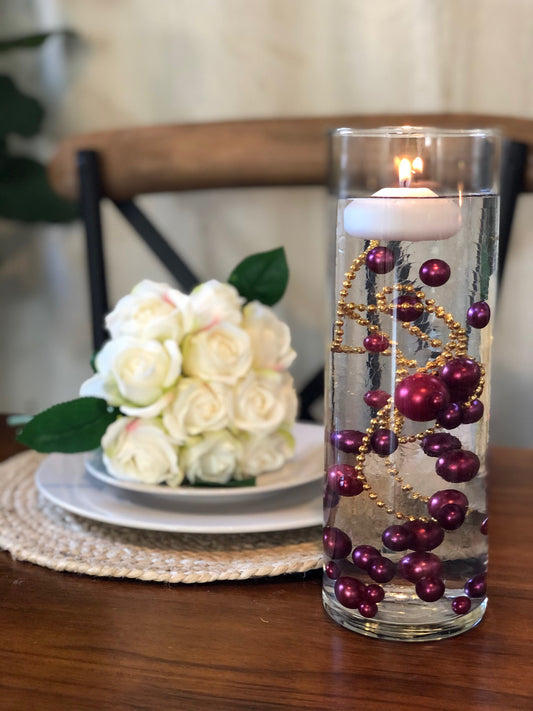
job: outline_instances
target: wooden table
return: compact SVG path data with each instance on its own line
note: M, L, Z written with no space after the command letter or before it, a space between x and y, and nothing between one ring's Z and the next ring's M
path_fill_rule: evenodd
M533 710L532 650L533 588L532 576L533 560L533 451L496 450L492 451L489 606L481 625L460 637L432 643L393 643L364 638L329 621L321 606L321 583L319 575L202 585L171 585L99 579L50 571L31 564L15 562L5 552L0 553L0 709L23 711L99 710L205 710L224 711L273 709L374 710ZM0 459L16 451L11 432L0 417Z

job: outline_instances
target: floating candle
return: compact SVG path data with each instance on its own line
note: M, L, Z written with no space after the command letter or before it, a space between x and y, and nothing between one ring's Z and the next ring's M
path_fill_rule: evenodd
M414 241L447 239L456 234L461 227L461 214L457 201L450 198L440 197L428 187L409 187L409 180L400 173L400 187L381 188L369 198L357 198L350 201L344 211L344 229L349 235L366 239L387 241L394 240L405 240ZM400 162L400 171L405 171L405 162L411 172L411 163L405 159Z

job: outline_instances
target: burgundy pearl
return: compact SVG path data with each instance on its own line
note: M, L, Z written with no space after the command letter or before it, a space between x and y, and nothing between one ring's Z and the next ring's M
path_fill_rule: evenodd
M448 361L442 368L439 375L446 385L449 391L452 402L461 402L467 399L474 391L478 385L481 375L480 367L476 361L470 358L464 357L459 357Z
M337 579L339 576L341 571L339 565L334 561L328 561L325 565L324 569L326 574L328 578L333 579Z
M389 394L382 390L377 389L366 392L363 398L365 403L369 406L379 410L385 406L390 396Z
M344 452L357 454L362 444L364 433L360 431L349 429L333 431L330 436L330 440L334 447Z
M366 585L365 596L366 601L371 602L378 603L382 601L385 596L385 591L379 584L373 583Z
M438 412L445 408L449 401L449 394L446 386L441 379L436 376L422 373L416 373L405 378L395 387L395 405L402 415L417 422L423 422L435 419Z
M430 259L423 263L419 271L419 277L423 283L429 286L436 287L441 286L447 282L450 276L451 272L449 265L444 260L438 259Z
M328 526L323 529L323 546L325 554L330 558L335 559L345 558L349 554L352 547L351 541L348 535L340 529Z
M371 436L370 441L371 447L374 452L381 456L387 456L395 451L398 447L399 443L398 438L393 431L385 428L379 428Z
M466 614L470 610L471 606L471 601L468 597L464 596L461 596L454 598L451 605L452 609L456 614L461 615Z
M410 322L414 321L422 315L423 309L421 307L422 303L419 298L412 294L403 294L393 301L393 308L397 320L404 322Z
M456 530L464 523L465 517L465 512L461 507L456 504L447 504L439 510L435 516L438 524L445 530Z
M473 328L480 329L485 327L490 322L491 312L488 302L480 301L472 304L467 312L467 321Z
M487 535L488 533L488 517L484 519L480 526L480 531L483 535Z
M432 457L439 457L444 452L461 448L461 443L459 439L447 433L434 433L426 436L422 441L422 448L425 454Z
M434 602L440 599L444 595L445 585L441 578L429 576L420 579L416 582L415 589L417 596L422 600L426 602Z
M471 402L469 406L463 405L461 409L461 420L463 424L472 424L479 421L483 417L484 411L484 405L480 400L476 398Z
M402 525L392 525L383 531L382 538L383 544L389 549L393 551L404 551L411 547L411 543L413 538L413 534L409 529Z
M377 353L385 351L389 346L389 339L385 334L381 333L372 333L367 336L363 339L363 344L366 350L373 353Z
M345 607L352 609L356 609L360 603L364 600L365 587L363 583L356 579L348 576L341 576L335 583L334 590L337 600Z
M464 587L465 593L471 598L481 598L485 596L487 591L486 578L486 574L482 573L475 576L468 580Z
M394 576L396 568L395 564L389 559L380 555L379 557L372 559L368 572L370 577L377 583L385 583L390 581Z
M443 453L437 460L435 468L436 473L445 480L451 483L460 483L469 481L475 477L479 470L480 465L480 461L476 454L467 450L460 449L458 450L453 450Z
M363 617L368 618L373 618L377 614L378 610L377 604L372 601L362 601L358 606L358 610Z
M355 496L359 494L363 491L363 482L357 478L357 474L355 468L348 464L336 464L328 467L328 485L332 491L346 497Z
M395 255L389 248L382 246L378 246L369 251L365 260L367 268L371 271L377 274L384 274L393 270L395 265Z
M436 420L439 425L448 430L456 428L463 422L462 417L462 410L459 404L454 402L449 404L445 409L438 413Z
M468 498L461 492L454 489L446 489L437 492L430 497L427 506L429 514L434 517L447 505L455 505L465 512L468 507Z
M374 559L380 557L379 551L375 548L369 545L360 545L355 548L352 555L353 562L361 569L368 570L371 564Z
M442 570L442 564L440 558L434 554L427 552L413 552L403 557L400 562L398 568L400 575L409 581L415 583L420 579L426 577L440 577Z
M404 527L410 532L412 537L409 548L415 551L427 551L435 549L441 544L444 539L444 531L436 522L432 521L425 522L420 520L405 522Z

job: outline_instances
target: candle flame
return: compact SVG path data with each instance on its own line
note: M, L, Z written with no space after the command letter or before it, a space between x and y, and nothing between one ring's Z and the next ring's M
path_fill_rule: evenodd
M405 158L400 161L398 169L399 184L403 187L409 187L411 180L411 162Z
M404 158L398 161L394 160L398 165L398 172L399 184L403 187L410 187L411 179L413 173L423 171L423 161L419 155L413 159L412 163L408 158Z

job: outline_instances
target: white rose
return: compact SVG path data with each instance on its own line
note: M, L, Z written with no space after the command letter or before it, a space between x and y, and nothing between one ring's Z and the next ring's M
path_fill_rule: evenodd
M166 483L171 486L179 486L182 482L185 474L179 469L177 447L171 442L160 421L119 417L107 429L102 439L103 459L109 473L119 479L136 480L151 484Z
M190 295L190 304L194 321L194 329L199 330L211 327L221 322L229 322L238 326L242 320L242 305L245 301L239 294L236 288L229 284L220 282L216 280L210 280L194 288Z
M97 374L81 385L80 395L102 397L112 405L120 406L123 412L132 415L155 416L168 404L173 395L167 392L175 383L181 372L181 353L176 342L169 340L163 343L153 340L144 341L127 337L121 337L106 343L95 359ZM146 411L147 406L152 406Z
M148 280L143 280L133 288L132 292L120 299L113 310L106 317L105 323L107 329L113 338L128 336L135 338L165 340L172 339L179 342L183 336L192 326L192 313L188 296L164 283L160 283Z
M256 476L263 472L273 471L280 468L293 456L295 444L293 436L286 430L281 429L273 433L264 435L243 434L239 438L242 444L242 453L240 463L240 468L244 476Z
M188 437L201 434L207 431L220 430L228 426L229 418L230 395L227 387L220 383L213 382L209 383L195 378L181 378L175 390L175 395L171 404L162 414L163 424L175 442L182 445Z
M183 363L183 371L185 375L196 377L206 380L233 384L250 369L252 361L252 353L248 334L239 327L231 323L223 322L208 329L189 334L182 343Z
M257 301L252 301L245 306L243 312L243 322L242 326L250 336L253 354L253 367L259 369L265 368L277 370L284 370L288 368L296 357L296 352L292 349L290 331L289 327L277 317L273 310Z
M233 423L238 429L259 434L275 430L283 423L288 423L293 421L296 415L297 400L291 377L286 373L280 373L269 370L251 372L235 386L233 393Z
M240 442L226 430L221 430L216 432L210 432L201 437L191 438L184 447L180 448L180 462L187 478L192 483L199 482L225 484L233 478L241 478L239 466L241 447Z

